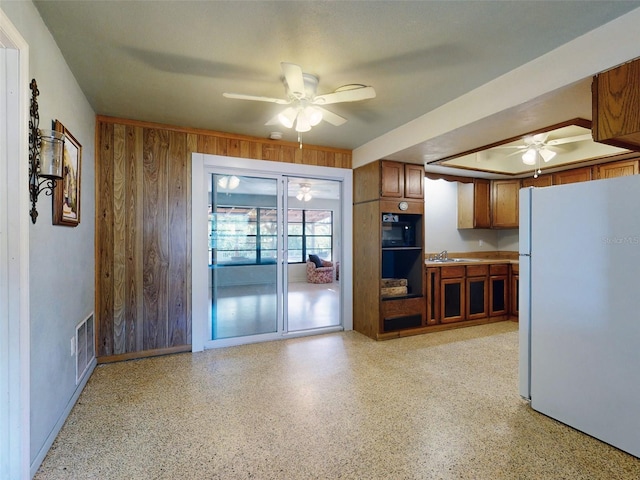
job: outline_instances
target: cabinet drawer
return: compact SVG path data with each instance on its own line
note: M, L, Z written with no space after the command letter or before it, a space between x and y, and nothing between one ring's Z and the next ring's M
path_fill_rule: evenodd
M415 314L423 315L426 308L426 300L422 297L416 297L416 298L382 301L381 304L382 316L384 319Z
M505 275L508 273L508 269L509 265L507 264L498 264L494 265L490 265L490 274L493 275Z
M470 265L466 267L466 273L468 277L480 276L484 276L488 275L489 271L489 267L486 263L482 265Z
M441 278L456 278L465 276L465 266L460 265L458 266L445 266L441 267Z

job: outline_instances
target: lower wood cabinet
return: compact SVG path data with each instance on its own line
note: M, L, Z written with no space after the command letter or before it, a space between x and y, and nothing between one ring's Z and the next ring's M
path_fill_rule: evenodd
M510 313L511 317L517 318L519 314L519 264L513 264L511 270L510 293Z
M490 270L490 310L489 312L490 316L506 315L508 311L508 279L509 267L506 263L501 265L491 265Z
M465 281L462 276L461 278L454 278L442 279L440 287L441 291L441 310L442 314L441 323L459 322L465 318Z
M440 292L440 303L441 323L445 323L461 321L465 318L465 266L457 266L447 266L441 267Z
M466 319L470 320L475 319L484 318L488 316L488 303L489 295L488 278L489 266L485 264L481 265L471 265L466 267L466 287L467 291L466 312Z
M511 286L510 265L506 263L496 264L483 263L476 265L450 265L439 267L428 267L425 272L426 300L426 326L430 326L460 322L489 320L493 317L506 316L510 313L511 297Z

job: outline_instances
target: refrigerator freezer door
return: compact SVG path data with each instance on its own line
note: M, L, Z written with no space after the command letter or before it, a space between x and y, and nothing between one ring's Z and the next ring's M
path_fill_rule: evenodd
M640 264L640 175L572 184L532 192L532 216L531 243L535 256L531 263L531 405L534 409L636 456L640 456L640 417L638 413L640 357L640 324L638 317L640 306L637 284L637 274Z

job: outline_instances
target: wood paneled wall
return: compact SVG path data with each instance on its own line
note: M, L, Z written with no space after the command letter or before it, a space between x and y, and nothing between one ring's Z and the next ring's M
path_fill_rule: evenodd
M100 363L191 350L191 154L195 152L253 159L344 168L351 168L351 151L306 145L301 150L296 143L268 140L236 135L99 116L96 125L96 331L97 356Z

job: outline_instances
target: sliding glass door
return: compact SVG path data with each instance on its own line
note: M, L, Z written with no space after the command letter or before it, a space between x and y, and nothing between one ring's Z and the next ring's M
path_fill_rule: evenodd
M287 292L285 296L287 332L299 332L341 325L340 309L341 293L339 281L341 241L341 181L296 177L287 177L287 213L286 218L287 266Z
M211 334L211 341L236 337L270 334L278 332L281 291L280 285L279 256L281 252L282 227L278 213L281 209L278 178L217 174L213 172L210 176L209 247Z
M345 225L350 239L350 210L344 211L350 204L351 196L349 191L347 207L343 207L345 178L351 183L350 170L294 165L285 165L294 175L282 171L284 164L233 159L233 169L229 158L194 154L193 171L193 273L192 280L193 302L193 351L245 343L342 330L346 317L351 328L351 280L341 281L341 268L345 266L350 273L351 259L345 257L341 263ZM313 176L299 175L304 170L319 172ZM249 167L264 166L260 172Z

